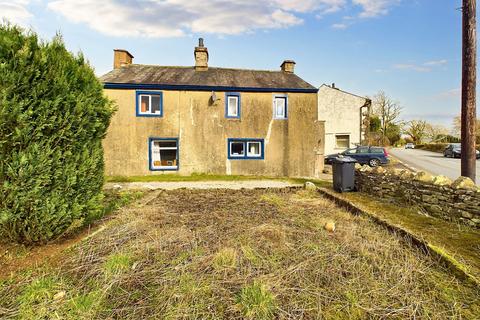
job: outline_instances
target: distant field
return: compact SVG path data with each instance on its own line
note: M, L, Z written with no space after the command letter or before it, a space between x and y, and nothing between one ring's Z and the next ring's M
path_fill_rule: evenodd
M480 312L479 291L455 277L415 247L365 218L351 215L313 191L257 190L177 190L159 192L158 196L143 206L133 206L119 213L102 231L63 254L60 261L15 274L11 279L0 282L0 318L42 319L47 318L70 319L370 319L477 319ZM337 230L333 233L324 230L325 222L336 222Z

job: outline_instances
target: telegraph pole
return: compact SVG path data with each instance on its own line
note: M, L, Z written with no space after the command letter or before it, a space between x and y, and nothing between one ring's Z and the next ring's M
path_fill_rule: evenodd
M475 125L476 125L476 0L463 0L462 15L462 96L461 100L462 104L461 117L461 175L470 178L475 182L476 176Z

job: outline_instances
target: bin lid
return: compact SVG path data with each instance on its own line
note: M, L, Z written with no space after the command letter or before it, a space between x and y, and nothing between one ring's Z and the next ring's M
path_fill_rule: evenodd
M335 163L357 163L357 160L351 157L347 157L349 156L345 157L337 157L332 160Z

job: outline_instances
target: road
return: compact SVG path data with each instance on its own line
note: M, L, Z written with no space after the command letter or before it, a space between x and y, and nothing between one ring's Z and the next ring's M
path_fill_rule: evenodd
M453 180L460 176L460 159L444 158L443 154L423 150L413 149L394 148L389 151L392 155L406 164L416 169L428 172L435 175L443 175L448 177ZM477 178L477 184L480 184L480 160L477 160L476 168Z

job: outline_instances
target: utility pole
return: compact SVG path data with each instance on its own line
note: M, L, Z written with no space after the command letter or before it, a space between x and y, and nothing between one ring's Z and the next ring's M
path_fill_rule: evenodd
M462 15L462 94L461 103L462 101L461 120L461 175L470 178L474 181L476 180L476 152L475 146L476 106L476 0L463 0Z

